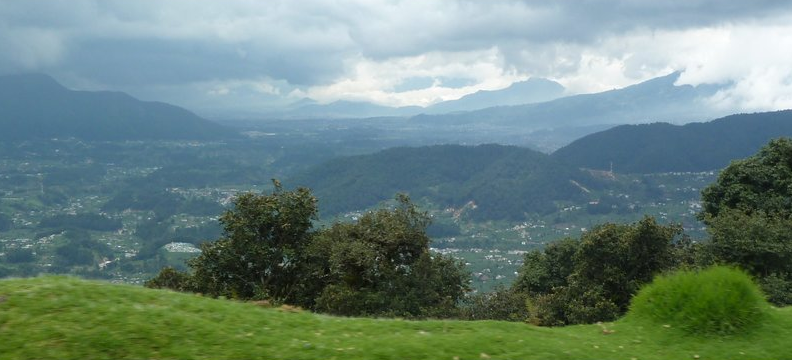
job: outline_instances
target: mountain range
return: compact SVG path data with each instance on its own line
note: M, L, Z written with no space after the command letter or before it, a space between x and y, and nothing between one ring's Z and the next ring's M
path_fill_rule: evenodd
M668 75L623 88L598 93L569 96L539 103L509 106L492 107L468 112L437 115L419 115L412 118L413 122L453 125L486 123L491 126L505 126L520 127L524 129L541 129L586 126L608 124L628 124L664 121L679 123L708 120L718 114L707 105L706 99L722 89L724 85L675 85L681 73L675 72Z
M124 93L103 91L94 92L69 90L47 75L38 74L0 75L0 140L23 140L73 137L88 140L215 140L239 136L236 131L202 118L185 109L167 103L140 101Z
M556 99L564 96L565 88L557 82L541 78L531 78L524 81L514 83L510 86L504 89L491 91L484 90L466 95L459 99L444 101L425 108L422 112L428 114L435 114L477 110L491 107L519 105L544 102Z
M426 198L437 205L458 208L469 202L479 208L472 214L483 219L520 219L527 213L542 213L554 210L559 202L588 200L592 191L614 188L617 184L602 179L583 169L613 170L619 173L701 172L721 169L731 161L752 155L772 138L792 135L792 110L733 115L705 123L692 123L682 126L660 123L620 126L584 137L550 155L520 147L496 145L465 146L447 145L388 149L372 154L339 158L313 167L287 181L290 185L310 187L321 201L323 213L329 215L367 208L390 198L397 192L405 192L417 198Z
M310 99L302 99L283 111L270 114L269 117L278 118L360 118L385 117L409 117L424 113L435 114L476 110L491 107L534 103L552 100L564 95L565 88L558 83L550 80L539 78L531 78L524 81L514 83L506 88L498 90L483 90L467 95L455 100L444 101L424 108L417 106L392 107L357 101L338 101L327 104L320 104Z

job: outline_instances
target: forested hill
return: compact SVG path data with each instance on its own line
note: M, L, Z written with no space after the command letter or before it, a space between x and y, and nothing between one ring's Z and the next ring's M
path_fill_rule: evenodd
M310 187L318 198L322 207L320 212L325 216L347 211L363 209L392 198L396 192L406 192L414 198L426 198L440 205L460 208L471 201L478 207L471 216L484 219L522 219L525 213L541 213L555 210L555 201L586 199L586 192L579 186L595 186L595 180L575 167L563 165L545 154L524 148L495 145L483 145L472 147L453 145L439 145L427 147L389 149L374 154L342 158L319 165L288 181L290 185Z
M170 139L211 140L238 136L235 131L202 118L185 109L164 103L140 101L124 93L73 91L62 86L49 76L38 74L0 76L0 140L24 140L40 138L61 138L74 137L87 140L115 140Z
M552 155L555 159L581 167L596 169L609 169L612 161L614 171L624 173L650 173L680 171L706 171L720 169L728 165L731 160L744 158L754 153L771 139L786 136L792 136L792 109L782 111L733 115L704 123L692 123L682 126L677 126L665 123L620 126L604 131L586 136L558 150Z

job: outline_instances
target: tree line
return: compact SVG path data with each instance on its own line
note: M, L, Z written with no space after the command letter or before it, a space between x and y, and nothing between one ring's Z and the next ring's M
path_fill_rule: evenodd
M221 218L224 234L218 241L202 244L202 254L189 262L190 273L167 268L147 283L147 287L166 288L240 299L264 299L337 315L387 316L514 320L552 326L613 320L627 312L632 297L658 274L682 268L699 269L720 263L740 267L755 277L771 303L783 306L792 303L792 139L775 139L752 157L734 162L721 173L717 181L702 192L703 209L699 216L707 225L711 238L697 243L684 234L680 225L661 225L649 216L633 224L602 224L584 233L579 239L566 238L526 254L516 283L489 293L469 295L468 275L460 261L429 252L429 239L425 232L430 218L415 207L405 195L398 195L396 207L367 213L354 223L336 222L327 228L314 229L318 203L307 188L286 191L277 183L272 194L241 194Z
M502 288L490 294L476 295L466 310L467 317L508 320L519 319L542 325L561 325L610 321L626 313L633 295L656 275L682 268L699 269L715 265L736 266L748 272L761 287L768 301L779 306L792 305L792 139L781 138L770 142L754 156L733 162L721 172L717 181L702 191L703 210L697 215L707 226L710 237L700 242L693 241L685 235L679 225L660 225L650 217L629 225L605 224L594 227L577 239L563 239L526 254L518 279L508 288Z
M286 192L276 181L274 192L267 194L242 193L235 201L234 206L219 218L225 233L218 241L201 244L201 255L187 262L192 272L186 273L167 268L146 284L151 287L163 287L237 299L262 300L299 306L321 312L339 315L360 316L443 317L450 316L467 291L469 274L464 270L464 264L450 257L429 253L429 239L425 231L429 221L428 215L418 210L405 195L398 196L396 208L367 213L354 223L337 222L326 228L315 229L313 222L317 217L317 201L310 191L304 188Z

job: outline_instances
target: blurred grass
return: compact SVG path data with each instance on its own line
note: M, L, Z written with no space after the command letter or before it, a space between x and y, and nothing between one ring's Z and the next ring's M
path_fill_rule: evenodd
M264 308L251 304L131 286L63 277L42 277L30 279L0 280L0 359L449 359L694 359L781 359L792 359L792 308L770 308L766 319L752 333L719 337L697 337L672 326L651 325L628 318L614 323L560 328L541 328L525 324L490 321L414 321L334 317L284 309Z

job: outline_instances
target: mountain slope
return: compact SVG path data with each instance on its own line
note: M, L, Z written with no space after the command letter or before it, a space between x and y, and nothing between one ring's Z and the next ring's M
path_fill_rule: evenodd
M526 104L543 102L553 100L562 96L565 90L563 86L556 82L550 80L539 78L532 78L525 81L513 83L512 85L504 89L491 91L479 91L475 93L464 96L460 99L441 102L428 107L424 111L424 113L431 114L435 114L464 111L469 111L498 106L505 106Z
M772 112L733 115L704 123L692 123L682 126L660 123L637 125L624 125L583 137L556 151L552 156L557 159L577 166L596 169L608 169L612 161L615 172L630 173L648 173L678 171L709 171L723 168L732 160L746 157L754 153L771 139L783 136L792 136L792 110Z
M728 338L691 336L672 327L647 327L624 320L606 324L549 328L541 328L523 323L491 321L414 321L333 317L292 310L264 308L250 304L132 286L59 277L0 280L0 358L7 359L291 359L544 359L679 359L690 358L713 359L743 358L760 359L785 359L792 351L787 335L792 331L792 307L773 311L763 327L749 335L735 335Z
M126 94L117 92L96 92L74 91L67 89L48 76L37 74L0 76L0 140L24 140L38 138L60 138L73 137L89 140L189 139L194 140L204 140L219 139L238 136L235 131L201 118L185 109L164 103L140 101Z
M442 145L416 148L393 148L373 154L336 159L315 167L287 181L289 185L310 187L318 198L324 215L367 208L383 200L391 199L396 192L406 192L417 198L425 197L444 206L462 206L471 201L478 206L473 216L485 219L523 219L525 213L542 213L556 210L555 202L586 199L586 195L574 182L595 186L591 177L575 168L557 162L546 154L524 148L495 145L484 145L473 147L453 145Z
M702 85L695 87L688 85L674 86L680 74L676 72L669 75L620 89L597 93L571 96L536 104L496 107L456 114L434 115L419 115L412 118L413 121L424 123L429 122L440 124L483 124L503 126L519 126L525 128L537 129L608 124L642 123L656 121L687 122L711 118L714 112L708 109L703 100L717 91L719 86Z

